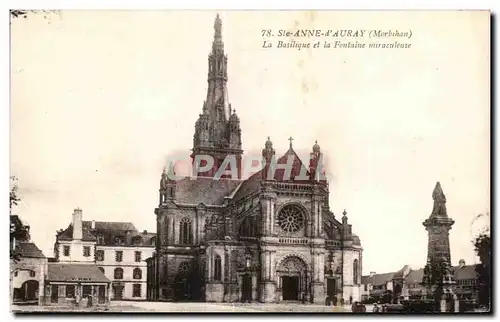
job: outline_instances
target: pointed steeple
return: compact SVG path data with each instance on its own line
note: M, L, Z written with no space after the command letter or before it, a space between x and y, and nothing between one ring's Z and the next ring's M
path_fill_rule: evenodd
M212 49L208 58L208 80L207 96L203 106L203 113L200 117L197 123L197 133L195 133L194 150L198 147L223 149L230 147L238 149L238 141L234 137L232 141L228 136L228 122L231 115L227 89L227 57L224 52L224 44L222 40L222 21L217 13L214 24L214 36L212 44ZM238 131L233 129L233 133Z
M214 165L212 169L202 173L197 173L197 176L212 177L223 163L227 155L231 155L236 156L237 163L241 162L242 149L240 121L235 112L231 113L231 105L229 102L227 88L227 57L224 52L224 44L222 38L222 21L218 13L214 22L214 35L212 45L212 49L209 54L208 61L208 75L207 79L208 83L206 100L204 101L202 113L195 125L195 132L193 138L193 147L191 156L194 162L196 155L211 156L214 160ZM241 169L240 164L237 169Z

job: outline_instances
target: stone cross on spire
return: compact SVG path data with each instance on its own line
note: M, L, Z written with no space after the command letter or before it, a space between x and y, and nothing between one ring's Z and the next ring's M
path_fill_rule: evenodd
M289 146L290 148L291 150L292 148L292 141L294 140L293 137L291 137L288 139L290 142Z

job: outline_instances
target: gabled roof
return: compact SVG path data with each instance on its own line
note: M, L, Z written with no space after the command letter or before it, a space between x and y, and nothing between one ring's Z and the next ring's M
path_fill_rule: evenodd
M362 284L380 285L384 285L388 282L392 281L393 277L395 273L391 271L391 273L378 274L374 274L373 276L366 275L368 276L362 276Z
M407 270L408 270L409 266L410 265L404 265L403 268L398 271L394 274L393 279L401 279L405 277L404 275Z
M130 222L109 222L95 221L95 230L104 230L125 231L137 231L136 227ZM88 229L91 230L92 225L92 221L83 221L83 226Z
M42 252L34 243L30 242L19 242L16 246L15 252L20 254L21 257L28 258L46 258Z
M406 283L409 284L418 284L422 282L424 272L423 268L415 270L412 269L405 280Z
M466 265L462 267L458 266L453 267L454 275L454 279L457 280L461 280L476 279L479 277L478 276L475 269L476 265Z
M285 154L276 161L277 164L282 165L286 164L289 159L293 158L293 161L289 178L285 177L286 169L277 169L274 174L274 180L280 182L311 184L311 181L307 179L305 180L298 178L300 175L309 177L310 173L304 165L300 158L291 147ZM235 202L251 194L259 188L260 183L263 179L263 173L266 169L262 169L244 181L234 197Z
M85 241L95 241L96 239L95 235L91 232L90 226L83 224L86 222L82 222L82 240ZM65 230L58 235L58 240L72 240L73 238L73 226L71 223Z
M82 241L97 241L97 236L102 236L104 240L99 244L106 245L116 245L116 238L119 237L125 243L122 245L126 245L126 240L127 232L130 232L131 241L131 245L142 246L153 246L153 239L157 235L154 233L140 233L132 223L128 222L116 222L94 221L95 227L93 230L92 228L93 221L82 221ZM64 241L65 240L73 240L73 225L71 224L66 229L58 235L58 240Z
M104 274L96 265L92 264L70 264L52 263L48 263L48 275L47 277L48 281L76 281L99 282L111 282Z
M454 279L458 280L477 279L477 274L475 270L475 265L466 265L462 267L458 266L451 267L454 273ZM376 274L371 278L368 276L362 276L362 284L367 284L380 285L377 284L391 276L390 279L397 278L399 272L403 271L401 270L395 273L380 274ZM422 282L424 273L424 268L418 269L411 269L404 281L407 284L418 284Z

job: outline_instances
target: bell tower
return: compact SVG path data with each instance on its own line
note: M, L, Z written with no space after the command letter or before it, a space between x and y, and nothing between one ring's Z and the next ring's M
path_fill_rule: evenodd
M241 164L242 150L240 121L236 113L232 108L228 98L227 85L228 76L227 71L227 56L224 52L224 44L222 40L222 22L217 13L214 25L214 37L212 45L212 50L208 58L208 82L207 97L203 104L202 114L200 114L195 126L195 131L193 141L193 147L191 156L194 162L198 161L200 164L194 164L195 175L206 177L213 177L222 165L227 156L233 157L237 163L230 163L227 167L225 162L223 170L229 170L231 165L236 166L238 170L238 178L241 178ZM213 165L208 171L201 171L195 170L201 167L207 167L207 161L205 155L213 160Z

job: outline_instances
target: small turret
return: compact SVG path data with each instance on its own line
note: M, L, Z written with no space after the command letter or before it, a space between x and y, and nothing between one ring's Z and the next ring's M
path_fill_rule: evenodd
M160 186L160 205L164 203L168 200L175 200L176 181L172 178L175 176L175 172L173 163L170 163L168 173L166 168L164 167L161 175ZM169 176L170 173L170 178Z
M346 210L344 208L342 219L342 223L343 225L347 225L348 223L348 219Z
M310 180L315 181L323 181L323 173L322 154L320 151L320 147L317 141L315 141L315 143L312 148L313 152L311 153L310 154L309 171L310 175Z

